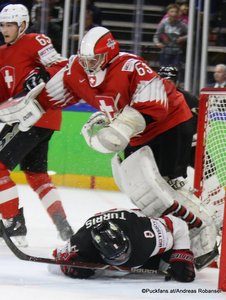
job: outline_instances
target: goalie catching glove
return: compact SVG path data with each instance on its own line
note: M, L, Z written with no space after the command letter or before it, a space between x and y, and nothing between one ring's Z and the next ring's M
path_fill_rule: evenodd
M72 262L79 258L78 254L75 248L71 247L70 241L61 249L55 249L53 252L53 257L58 261ZM72 278L85 279L86 279L95 274L95 270L81 268L77 268L72 266L67 266L61 265L60 267L62 272L67 276Z
M135 109L127 105L114 119L110 121L106 115L102 112L98 112L93 114L88 121L82 128L82 133L88 145L95 150L102 153L112 153L124 150L130 141L131 138L135 136L144 131L146 124L145 120L141 114Z
M34 125L43 115L44 111L38 102L35 98L39 95L45 86L45 83L40 83L34 88L25 95L19 95L14 98L10 98L9 100L5 102L0 105L0 118L1 122L5 123L10 125L14 123L19 123L18 127L20 131L26 131L30 129L30 127Z

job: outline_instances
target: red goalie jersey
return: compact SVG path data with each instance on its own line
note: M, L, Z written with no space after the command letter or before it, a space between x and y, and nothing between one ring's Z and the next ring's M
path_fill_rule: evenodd
M102 79L93 77L87 77L76 56L70 64L68 69L64 76L64 84L73 94L74 98L74 102L81 98L94 107L106 113L111 118L127 105L129 105L140 112L145 117L147 125L144 132L131 140L131 145L135 146L144 144L154 138L158 135L183 122L191 118L192 115L188 107L182 94L176 90L175 86L171 82L162 79L138 56L126 53L120 53L113 61L107 69ZM96 83L99 79L98 86Z
M32 70L33 71L36 67L45 66L43 67L51 66L49 70L52 76L61 69L67 62L67 60L62 60L60 56L56 51L53 46L50 39L46 35L33 33L31 34L25 34L13 44L6 44L0 47L0 66L1 80L3 83L0 87L1 101L5 101L23 91L23 85L26 78ZM61 112L55 110L49 109L35 125L36 126L48 128L56 130L60 129L61 117ZM46 101L43 98L41 102Z

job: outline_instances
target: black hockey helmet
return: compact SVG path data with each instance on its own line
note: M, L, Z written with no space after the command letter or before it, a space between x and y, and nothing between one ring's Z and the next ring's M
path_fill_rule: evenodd
M178 69L176 67L172 66L163 66L159 69L158 74L159 75L163 78L169 79L175 82L177 81L178 75Z
M118 225L111 221L103 221L91 229L91 234L93 241L94 246L99 250L101 256L108 264L113 265L119 265L123 264L129 260L131 252L131 244L129 239L119 227Z

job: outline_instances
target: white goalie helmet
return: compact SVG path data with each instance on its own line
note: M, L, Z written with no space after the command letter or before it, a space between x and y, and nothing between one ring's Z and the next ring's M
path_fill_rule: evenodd
M119 54L119 45L117 41L112 34L108 29L104 27L99 26L91 29L86 33L81 42L78 53L79 61L85 71L89 75L95 75L99 70L104 70L110 61Z
M21 34L28 28L29 24L29 14L27 9L24 5L20 4L10 4L6 6L5 6L0 13L0 23L17 23L17 24L19 28L24 21L26 24L25 29L19 34Z

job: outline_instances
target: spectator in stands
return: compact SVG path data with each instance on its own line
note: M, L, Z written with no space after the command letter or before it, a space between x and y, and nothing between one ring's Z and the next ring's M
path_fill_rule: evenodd
M157 47L161 49L160 56L160 65L168 66L172 65L178 68L179 72L181 70L181 66L183 59L183 49L185 45L187 37L187 27L182 21L178 20L179 14L179 6L176 4L170 4L167 8L168 17L160 23L158 27L154 36L154 42Z
M179 12L178 19L179 20L186 24L187 26L188 24L188 20L189 6L188 1L184 0L179 0L175 2L177 3L175 4L177 4L179 8ZM161 20L159 24L160 24L165 20L168 18L168 13L166 13Z
M179 20L183 22L184 24L188 25L188 18L189 8L188 1L181 1L178 3L178 1L176 1L177 3L178 4L179 4Z
M214 74L214 78L215 82L213 86L215 87L213 88L226 88L226 65L224 64L219 64L215 66Z

